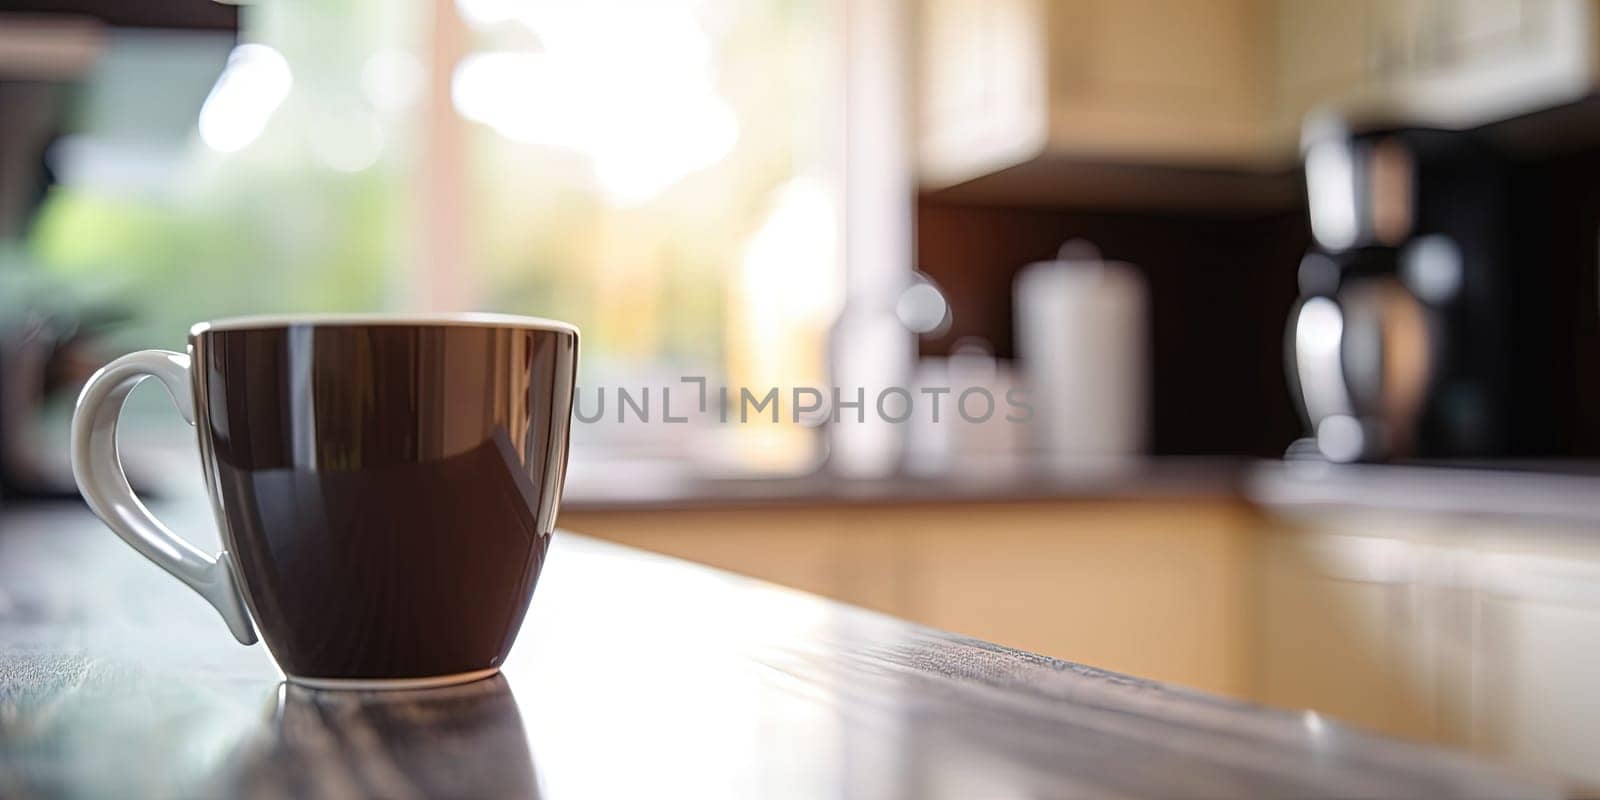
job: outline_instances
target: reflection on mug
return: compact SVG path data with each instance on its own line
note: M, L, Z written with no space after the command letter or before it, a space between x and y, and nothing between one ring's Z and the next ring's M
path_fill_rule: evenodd
M279 685L268 728L237 753L238 769L227 778L232 785L218 788L227 796L364 797L539 797L540 791L519 708L505 678L497 676L481 681L433 690L367 692L318 690L286 683Z

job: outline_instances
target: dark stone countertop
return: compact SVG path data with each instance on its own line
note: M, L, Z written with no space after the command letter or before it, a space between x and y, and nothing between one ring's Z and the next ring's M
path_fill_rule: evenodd
M1263 709L927 629L820 598L670 559L559 532L528 620L501 677L449 689L389 693L316 691L284 685L263 648L238 646L204 602L134 554L81 509L0 513L0 797L336 796L753 797L931 797L1560 796L1568 786L1442 750L1367 735L1311 714ZM201 544L209 513L200 504L158 510ZM1093 609L1040 609L1040 613L1095 613Z

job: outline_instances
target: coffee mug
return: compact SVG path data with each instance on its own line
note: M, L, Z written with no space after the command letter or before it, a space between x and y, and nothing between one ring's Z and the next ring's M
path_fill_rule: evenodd
M538 580L558 510L567 458L578 346L578 330L564 323L500 314L245 317L198 324L190 330L188 355L152 349L123 356L97 372L82 390L72 424L72 470L89 507L122 539L211 602L240 643L253 644L259 634L289 681L320 688L421 688L476 680L497 673L516 636ZM166 386L183 417L196 427L200 456L224 549L213 557L175 535L149 512L131 490L119 461L116 433L121 406L135 385L152 376Z

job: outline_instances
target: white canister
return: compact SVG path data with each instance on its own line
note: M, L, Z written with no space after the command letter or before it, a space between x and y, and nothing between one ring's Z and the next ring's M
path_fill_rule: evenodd
M1147 290L1143 277L1129 264L1102 260L1092 251L1069 243L1058 260L1033 263L1021 270L1014 284L1016 350L1038 419L1037 449L1052 458L1072 462L1136 456L1146 451L1148 420Z
M1023 408L1016 405L1018 381L1010 364L997 361L989 350L975 352L958 347L950 357L923 357L919 363L914 382L915 403L909 425L905 471L916 476L970 475L976 473L1004 479L1017 467L1019 454L1025 451L1032 428Z

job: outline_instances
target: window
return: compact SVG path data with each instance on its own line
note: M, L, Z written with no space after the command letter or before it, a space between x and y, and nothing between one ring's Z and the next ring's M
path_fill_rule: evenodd
M843 119L838 8L832 0L608 0L579 3L538 0L346 0L313 4L263 3L244 7L238 39L215 33L116 33L78 97L76 123L51 151L61 182L48 199L32 238L32 253L50 272L76 287L115 299L133 315L114 347L178 346L192 321L238 313L320 310L484 309L562 318L584 329L584 385L664 384L690 374L733 385L824 385L825 335L841 303L837 131ZM649 436L686 436L665 425L616 434L594 425L586 434L648 444Z

